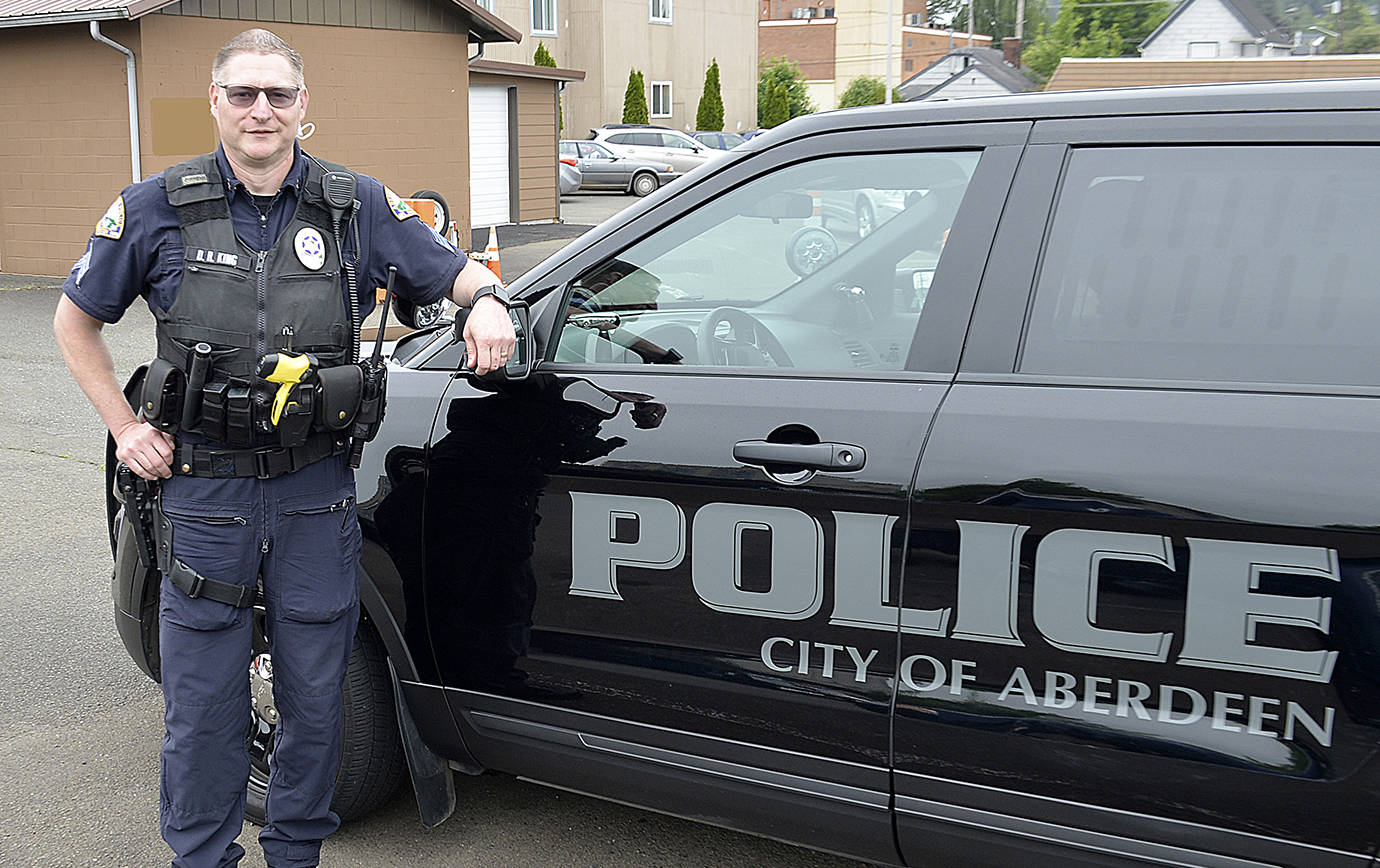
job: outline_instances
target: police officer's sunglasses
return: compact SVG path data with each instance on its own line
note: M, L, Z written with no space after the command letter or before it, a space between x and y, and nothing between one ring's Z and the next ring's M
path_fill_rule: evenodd
M252 106L257 100L260 93L265 94L271 107L282 109L295 105L301 92L301 88L278 86L263 88L251 86L216 84L225 91L227 100L233 106L243 108Z

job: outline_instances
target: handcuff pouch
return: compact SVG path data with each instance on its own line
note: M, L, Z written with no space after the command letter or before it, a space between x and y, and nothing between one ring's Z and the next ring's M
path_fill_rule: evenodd
M363 395L363 373L360 365L348 364L318 370L318 388L316 412L316 422L320 428L332 431L346 430L350 427L359 411Z

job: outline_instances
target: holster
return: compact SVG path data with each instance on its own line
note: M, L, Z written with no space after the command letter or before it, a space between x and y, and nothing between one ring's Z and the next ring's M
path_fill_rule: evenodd
M240 608L252 606L255 588L206 578L175 557L173 553L173 527L162 508L159 483L139 477L122 462L116 469L116 485L124 504L125 520L131 522L140 560L146 566L154 566L169 577L172 583L191 598L203 597Z

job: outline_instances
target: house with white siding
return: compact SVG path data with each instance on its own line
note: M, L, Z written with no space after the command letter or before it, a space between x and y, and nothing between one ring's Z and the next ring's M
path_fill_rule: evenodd
M1019 67L1006 60L1002 51L997 49L965 46L952 49L926 68L902 83L898 88L901 99L905 101L960 98L1012 94L1036 90L1036 85L1025 67Z
M1185 0L1138 46L1142 59L1171 60L1187 58L1281 57L1290 55L1295 42L1290 33L1264 13L1249 0Z

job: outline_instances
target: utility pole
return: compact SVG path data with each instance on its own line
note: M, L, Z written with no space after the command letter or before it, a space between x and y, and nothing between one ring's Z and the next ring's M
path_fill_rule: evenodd
M1023 42L1023 29L1025 10L1025 0L1018 0L1017 7L1017 15L1015 25L1015 38L1019 41Z
M968 0L967 8L968 28L968 45L971 47L974 43L974 0Z
M893 51L894 33L894 0L888 0L888 6L886 23L887 33L886 69L884 89L884 104L890 104L892 100Z

